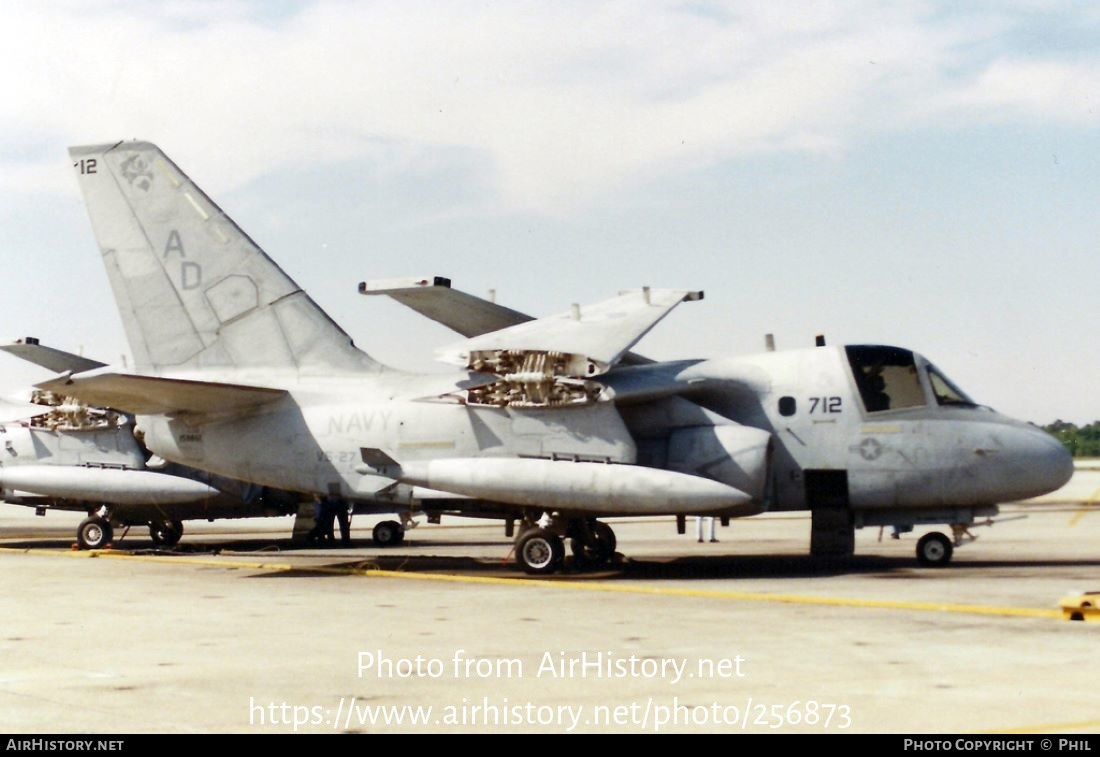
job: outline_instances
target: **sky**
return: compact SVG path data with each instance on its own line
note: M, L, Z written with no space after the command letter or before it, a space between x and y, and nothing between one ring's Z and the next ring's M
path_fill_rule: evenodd
M395 2L101 2L0 0L0 234L2 339L36 336L45 344L124 366L129 360L124 334L66 152L68 146L138 138L155 142L371 355L398 368L443 370L432 352L456 336L389 300L357 293L363 279L441 275L463 290L539 317L643 286L702 289L705 299L681 305L635 347L656 359L719 357L761 351L769 333L779 349L811 346L819 333L830 343L884 343L918 350L980 403L1036 423L1100 421L1100 254L1100 6L1086 2L602 2L598 0ZM16 391L50 374L0 354L0 389Z

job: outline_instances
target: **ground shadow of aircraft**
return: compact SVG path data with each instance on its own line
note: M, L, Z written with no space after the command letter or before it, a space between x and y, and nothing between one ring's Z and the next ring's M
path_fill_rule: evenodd
M515 534L516 564L531 575L560 571L570 542L574 564L602 568L617 551L609 518L646 515L741 517L782 510L811 511L811 554L850 555L856 527L946 523L956 538L936 532L918 542L918 559L925 565L945 565L968 526L997 512L998 503L1035 497L1061 487L1073 473L1067 450L1042 430L979 405L925 358L912 350L884 345L827 346L703 360L657 362L633 357L632 346L676 305L701 298L701 292L643 287L605 301L471 335L440 354L459 368L450 374L415 374L394 369L371 358L154 144L138 141L70 148L70 154L135 361L132 373L106 367L59 375L37 387L133 415L147 447L165 460L270 488L386 504L395 512L429 506L521 523Z

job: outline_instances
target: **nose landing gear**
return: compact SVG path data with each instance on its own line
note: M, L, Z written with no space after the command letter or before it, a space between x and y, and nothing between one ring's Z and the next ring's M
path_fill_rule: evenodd
M921 537L918 541L916 549L917 560L922 565L928 567L942 567L948 564L953 556L954 546L952 542L945 534L938 532L932 532Z

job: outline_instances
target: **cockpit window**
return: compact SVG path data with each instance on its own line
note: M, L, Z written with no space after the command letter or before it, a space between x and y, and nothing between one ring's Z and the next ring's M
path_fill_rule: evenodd
M922 406L926 404L913 353L899 348L871 345L855 345L846 347L847 355L866 410L872 412Z
M937 402L941 406L957 406L976 407L977 404L933 366L929 365L927 369L932 390Z

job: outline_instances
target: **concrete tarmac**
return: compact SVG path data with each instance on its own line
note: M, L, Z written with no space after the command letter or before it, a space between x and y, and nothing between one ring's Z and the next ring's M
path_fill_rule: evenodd
M0 506L0 565L7 593L0 635L0 727L6 734L285 733L697 733L1100 734L1100 702L1093 689L1093 653L1100 642L1100 622L1067 620L1060 601L1100 587L1100 470L1075 479L1063 495L1004 506L995 525L972 530L979 539L959 547L947 568L921 568L913 556L919 529L896 540L876 528L857 531L856 556L842 561L810 559L808 513L776 514L731 521L714 542L696 543L693 523L679 536L672 519L612 520L622 561L607 570L532 579L516 568L500 524L461 519L421 525L397 548L375 548L369 535L376 518L356 518L351 549L304 549L291 542L291 518L190 523L176 550L157 550L144 532L133 530L112 550L85 553L72 548L78 515Z

